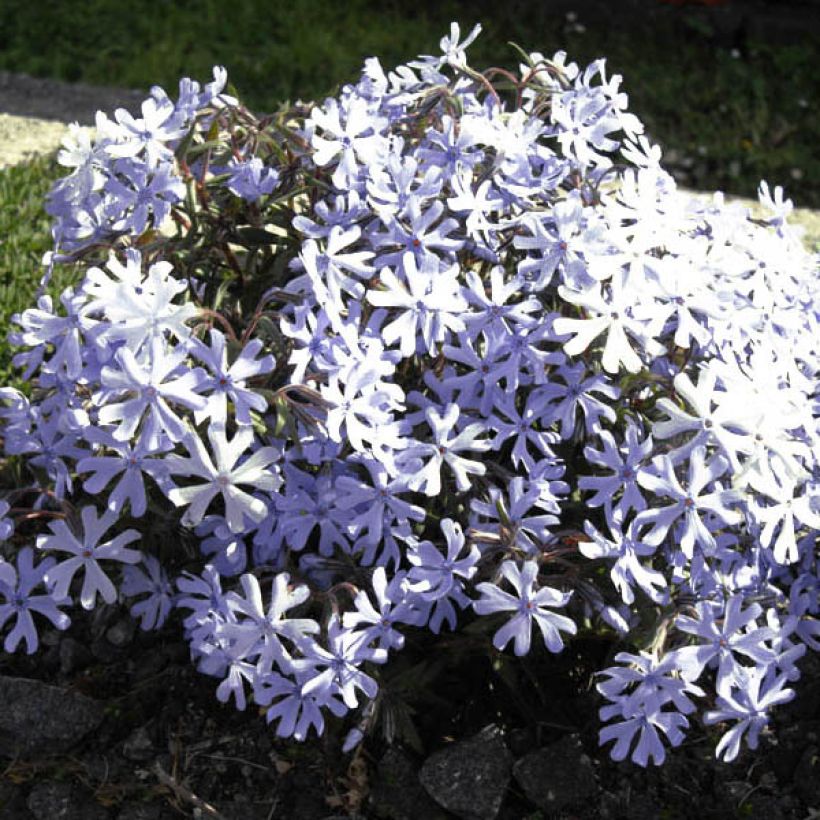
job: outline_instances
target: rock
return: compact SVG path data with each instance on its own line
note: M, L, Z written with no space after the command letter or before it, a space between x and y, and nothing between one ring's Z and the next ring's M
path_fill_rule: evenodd
M124 742L122 752L123 756L129 760L136 762L143 762L151 759L154 755L154 745L147 727L143 726L133 731Z
M104 716L102 704L72 691L24 678L0 677L0 703L3 707L0 711L0 757L28 756L39 753L57 754L66 751L101 724Z
M110 816L107 810L83 794L69 783L45 782L34 787L29 795L27 803L29 809L37 820L108 820Z
M396 747L391 747L380 760L377 771L377 779L370 798L371 806L378 816L395 820L416 820L422 816L426 820L438 820L444 817L444 813L425 791L419 780L418 767L402 750Z
M431 755L424 763L419 773L419 779L425 790L437 803L464 820L493 820L499 812L511 774L513 759L503 740L502 733L498 727L491 725L470 739L454 744Z
M591 761L584 751L578 735L570 735L552 744L530 753L516 762L513 768L513 774L529 800L541 809L551 812L557 812L569 806L580 806L597 792Z
M0 820L33 820L33 815L27 810L25 795L23 788L14 784L0 781Z

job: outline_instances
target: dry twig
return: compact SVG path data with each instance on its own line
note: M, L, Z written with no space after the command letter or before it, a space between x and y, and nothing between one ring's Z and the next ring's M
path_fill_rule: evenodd
M228 820L216 808L200 798L184 785L178 782L170 775L162 769L161 765L158 762L154 765L153 770L160 782L171 790L180 799L189 803L217 820Z

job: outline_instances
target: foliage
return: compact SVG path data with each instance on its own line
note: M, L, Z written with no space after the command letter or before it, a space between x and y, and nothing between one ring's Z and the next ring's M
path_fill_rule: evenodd
M0 171L0 279L0 321L3 327L8 327L12 315L26 307L42 275L41 264L42 256L51 245L49 237L49 218L44 209L45 196L60 170L53 158L38 158L29 163ZM0 378L3 384L21 384L14 378L9 347L5 343L0 346Z

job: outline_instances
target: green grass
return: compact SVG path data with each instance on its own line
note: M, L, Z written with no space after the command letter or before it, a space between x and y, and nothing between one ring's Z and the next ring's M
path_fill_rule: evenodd
M7 329L12 315L32 306L33 297L43 272L41 262L43 253L51 248L50 220L44 209L44 198L53 180L61 174L52 158L43 157L23 165L0 170L0 328ZM17 375L12 373L10 351L3 334L0 340L0 386L19 386Z

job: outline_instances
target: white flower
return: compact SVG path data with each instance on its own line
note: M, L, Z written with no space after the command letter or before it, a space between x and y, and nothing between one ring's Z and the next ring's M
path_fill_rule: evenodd
M249 447L254 437L253 429L248 427L239 428L230 443L223 429L213 424L209 429L208 436L216 461L215 466L202 441L195 434L189 434L184 441L192 457L170 456L166 459L170 474L202 477L207 483L175 488L168 492L168 498L177 506L189 505L182 519L184 525L193 526L201 521L213 499L221 493L225 504L225 517L231 532L236 533L246 530L246 517L256 524L260 523L268 512L268 503L239 488L240 484L267 491L276 491L282 482L278 474L267 468L279 459L280 453L273 447L262 447L237 466L237 462Z
M658 399L657 407L668 415L670 419L653 424L652 433L657 439L666 439L687 432L696 432L695 437L674 451L673 460L676 464L685 458L695 447L713 441L717 443L735 471L739 469L738 452L748 453L751 449L751 433L760 415L759 402L750 402L750 384L746 391L740 390L740 383L736 382L731 391L719 391L715 390L718 371L715 366L706 366L701 370L697 388L686 373L679 373L674 380L675 391L692 407L694 414L685 413L669 398ZM743 379L743 375L738 371L738 376Z
M635 291L620 286L617 276L612 281L611 295L605 300L598 287L584 292L574 291L559 285L559 294L564 300L583 307L595 314L589 319L560 317L553 322L553 329L557 335L574 334L574 338L564 344L564 352L573 357L586 350L596 338L605 333L606 337L602 358L603 369L610 373L617 373L621 363L628 372L638 372L643 364L630 343L626 332L638 339L649 355L661 355L665 349L653 339L647 338L644 325L632 316L633 308L638 301Z
M759 539L764 547L771 547L775 530L780 524L778 537L774 540L773 554L776 561L781 564L797 562L799 555L795 535L795 519L820 532L820 516L812 510L812 498L808 493L795 497L796 484L784 475L777 481L772 472L763 475L756 473L750 475L750 483L756 490L770 499L775 503L765 506L755 504L754 517L764 526Z
M459 406L451 402L441 415L434 408L428 408L425 414L433 433L433 441L409 446L402 454L402 461L409 466L409 462L417 461L418 457L430 459L415 472L408 483L408 488L422 492L429 496L439 495L441 488L441 465L446 462L455 476L457 488L461 493L471 488L469 474L484 475L486 468L482 463L462 457L458 453L465 450L469 451L484 452L491 448L491 441L477 439L486 429L482 423L472 423L450 440L449 435L454 429L459 415Z

